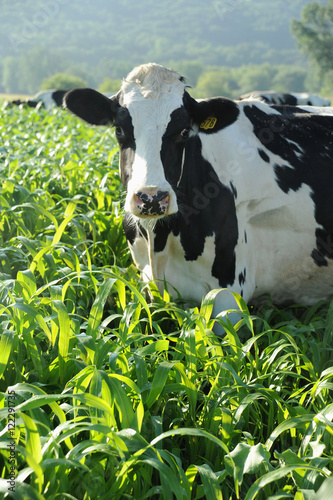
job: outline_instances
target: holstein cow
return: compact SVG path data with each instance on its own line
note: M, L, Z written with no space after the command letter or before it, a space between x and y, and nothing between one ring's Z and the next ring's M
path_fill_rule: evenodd
M60 107L62 106L63 98L67 91L65 90L60 90L52 89L54 90L49 90L41 91L34 96L33 99L38 102L42 102L44 107L48 109L55 107Z
M63 102L63 98L67 91L65 90L45 90L47 91L42 91L38 93L30 99L26 100L22 100L20 99L7 102L7 106L16 105L21 105L31 107L36 107L40 104L41 107L48 109L55 107L61 107Z
M216 297L214 313L236 306L231 290L242 295L247 302L269 292L276 303L293 302L310 304L333 294L333 162L333 117L328 109L305 109L271 106L259 101L234 101L221 97L197 101L188 94L184 80L179 74L151 62L134 69L123 82L118 94L109 99L92 89L75 89L65 95L64 106L92 125L114 125L120 149L120 173L126 192L124 228L134 261L146 280L155 280L163 289L164 281L170 283L185 298L199 302L211 289L226 288Z
M308 105L320 107L326 106L330 106L331 101L322 97L304 92L305 93L281 93L273 91L254 91L240 96L240 100L249 99L259 99L269 104L286 105L296 106L297 105Z

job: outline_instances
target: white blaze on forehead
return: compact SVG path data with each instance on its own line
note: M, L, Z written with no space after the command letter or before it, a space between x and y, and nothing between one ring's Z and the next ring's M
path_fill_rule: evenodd
M160 65L153 63L147 63L149 64L142 65L133 69L123 81L121 89L124 95L124 105L127 105L135 100L140 100L148 98L157 99L164 95L172 94L173 95L177 93L182 96L186 85L182 79L181 75L171 69L167 69Z
M165 178L161 157L162 139L170 120L171 113L183 105L184 90L186 86L184 82L180 80L181 76L175 72L154 63L150 63L134 69L125 79L121 88L123 96L122 105L128 109L132 120L136 148L134 161L132 167L132 175L127 188L127 200L124 209L129 209L129 202L132 195L139 189L146 187L155 187L167 190L176 204L176 197L171 187Z

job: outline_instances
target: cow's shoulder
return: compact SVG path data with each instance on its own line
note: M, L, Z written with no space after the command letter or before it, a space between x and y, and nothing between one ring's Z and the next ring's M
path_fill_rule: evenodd
M331 187L333 183L333 147L332 143L333 123L333 115L325 109L322 113L320 109L312 110L308 108L267 106L267 110L261 102L260 105L244 106L244 113L252 125L254 134L260 144L261 156L274 172L274 179L280 190L292 200L295 193L304 198L302 202L312 207L315 219L318 226L315 230L316 247L312 253L313 259L318 266L327 266L327 257L333 259L332 243L333 239L333 202L331 192Z

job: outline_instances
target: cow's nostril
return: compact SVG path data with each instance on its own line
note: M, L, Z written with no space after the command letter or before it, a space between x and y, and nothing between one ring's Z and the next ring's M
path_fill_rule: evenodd
M149 200L149 198L148 194L140 191L136 193L135 192L135 196L142 201L145 202Z
M139 198L141 201L145 203L150 202L159 202L165 199L170 194L166 191L162 191L160 190L155 193L148 193L140 191L139 190L136 194L135 192L135 197Z
M159 202L164 200L164 199L168 197L169 193L166 191L158 191L156 195L156 196L155 200Z

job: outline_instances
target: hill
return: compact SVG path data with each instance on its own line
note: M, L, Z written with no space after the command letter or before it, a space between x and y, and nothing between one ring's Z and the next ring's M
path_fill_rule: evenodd
M237 67L247 64L304 64L289 31L290 19L300 17L300 13L307 0L219 0L204 3L200 0L155 3L151 0L124 0L120 2L105 0L53 0L30 2L22 0L3 0L0 15L1 30L0 39L0 50L2 90L9 92L33 92L37 90L42 79L58 72L68 72L84 78L95 86L106 77L120 78L135 65L152 60L163 63L195 62L204 66L228 66Z

